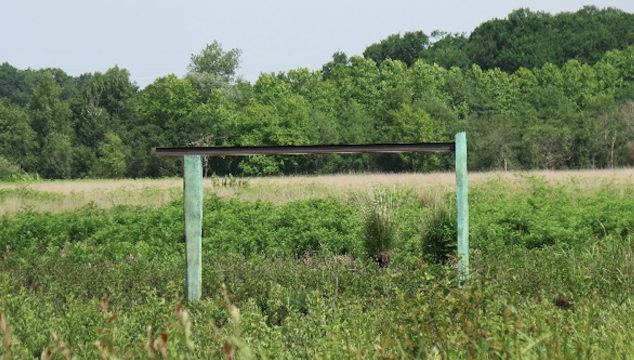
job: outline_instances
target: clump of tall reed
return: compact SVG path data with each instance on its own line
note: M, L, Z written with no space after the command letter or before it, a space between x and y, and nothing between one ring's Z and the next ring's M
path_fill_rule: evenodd
M394 213L395 205L394 194L385 188L379 188L370 195L365 196L360 199L360 207L363 218L362 231L362 238L365 251L367 255L377 262L379 268L385 268L389 265L391 254L396 242L398 230L398 224Z
M419 197L419 204L427 209L426 215L422 222L420 230L422 245L422 250L426 260L435 263L440 263L444 264L452 255L456 250L457 229L455 203L448 200L446 195L435 192L430 192Z

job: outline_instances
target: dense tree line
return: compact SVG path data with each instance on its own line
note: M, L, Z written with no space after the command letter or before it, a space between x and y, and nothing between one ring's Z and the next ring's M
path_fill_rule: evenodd
M446 68L457 67L466 70L475 64L486 70L497 68L507 72L516 72L520 67L531 68L540 67L547 62L562 67L568 60L577 60L582 63L594 64L600 60L606 51L618 49L622 50L634 44L634 15L612 8L598 9L593 6L586 6L574 13L564 12L554 15L542 12L534 12L524 8L513 11L506 19L496 19L485 22L478 27L468 36L464 34L435 31L429 36L421 31L390 35L385 39L366 48L363 54L366 59L371 59L380 64L384 59L400 60L410 66L420 58Z
M608 49L599 59L583 58L584 51L572 52L568 61L545 61L537 66L529 61L512 72L496 67L487 69L458 54L468 47L477 32L490 25L512 21L521 13L546 19L587 14L591 18L611 14L620 19L632 16L612 9L598 11L586 7L579 12L553 16L521 10L511 14L507 20L494 20L478 27L468 40L457 34L433 33L443 38L430 46L416 47L425 36L422 32L404 35L407 47L424 55L395 60L389 57L375 61L366 53L364 57L336 53L320 72L301 69L275 74L262 74L253 85L236 76L240 53L237 49L226 51L215 41L197 54L193 53L186 77L163 76L141 90L131 81L127 70L114 67L105 72L72 77L57 69L19 70L4 62L0 67L0 178L25 172L47 178L122 177L155 177L179 175L182 160L155 157L155 147L180 146L227 146L430 142L451 140L454 132L468 131L470 169L480 171L495 169L564 169L597 168L634 165L634 46ZM387 155L345 155L214 158L204 159L205 174L267 175L272 174L313 174L358 171L426 171L451 169L452 157L441 154L391 154ZM460 66L440 67L444 55L462 58ZM429 58L429 50L444 40L444 50ZM630 39L629 35L613 30L619 38ZM536 24L532 35L541 33Z

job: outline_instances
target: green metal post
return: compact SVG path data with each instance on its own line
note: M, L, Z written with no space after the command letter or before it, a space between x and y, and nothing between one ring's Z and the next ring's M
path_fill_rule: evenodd
M469 225L468 202L467 158L467 150L466 133L462 132L455 135L455 145L456 143L455 155L456 159L455 164L456 168L457 200L457 232L458 258L459 284L462 288L463 281L469 277Z
M202 215L203 189L202 166L201 156L184 156L184 211L186 246L187 274L187 298L194 301L199 301L201 297L202 272L201 251L202 225Z

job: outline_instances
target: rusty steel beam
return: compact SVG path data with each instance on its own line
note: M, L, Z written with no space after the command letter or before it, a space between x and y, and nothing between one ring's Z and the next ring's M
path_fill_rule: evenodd
M451 152L455 151L455 142L447 142L445 143L425 143L403 144L381 144L359 145L314 145L292 146L258 146L236 147L192 147L170 148L156 148L156 156L161 157L202 156L227 156L274 155L298 155L321 154L344 154L367 153L392 153L415 152Z

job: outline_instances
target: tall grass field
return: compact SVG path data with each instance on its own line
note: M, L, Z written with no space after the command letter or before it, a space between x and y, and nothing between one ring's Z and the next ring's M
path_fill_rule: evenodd
M247 179L223 178L205 179L203 234L203 294L200 303L185 299L185 266L182 179L101 181L43 181L0 184L0 359L568 359L633 359L634 351L634 170L625 169L604 171L469 174L471 277L459 288L456 273L455 174L383 174Z

